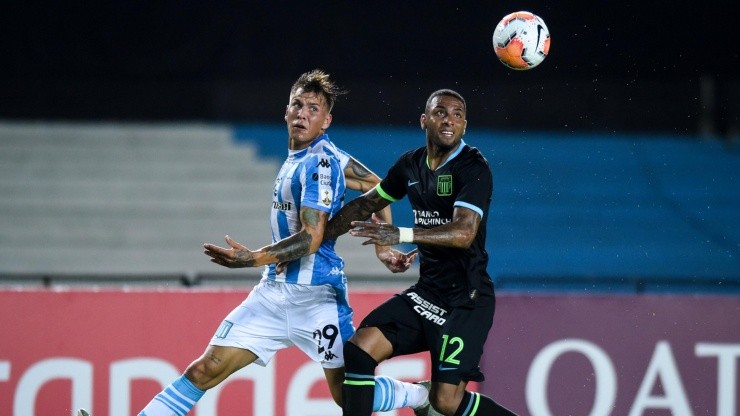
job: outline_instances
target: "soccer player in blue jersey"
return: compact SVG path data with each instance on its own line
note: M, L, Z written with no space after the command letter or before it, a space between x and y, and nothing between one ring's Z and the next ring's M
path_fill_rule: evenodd
M349 305L343 261L334 250L335 241L323 239L327 222L341 207L346 187L362 191L369 191L380 179L360 163L334 145L325 132L332 122L331 111L338 94L342 93L324 71L314 70L301 75L292 87L285 115L288 131L288 155L274 183L270 221L273 243L256 250L250 250L227 236L228 249L205 243L205 252L214 263L230 268L265 266L262 278L245 300L226 317L216 331L204 353L189 365L183 375L166 387L140 412L140 416L166 416L187 414L207 390L214 387L238 370L252 363L265 366L278 350L295 346L322 366L333 398L340 406L344 373L343 346L354 332L352 320L353 311ZM376 395L375 411L385 411L405 407L418 408L428 406L428 384L408 383L380 376L375 381ZM380 245L375 254L393 272L406 271L415 258L415 252L404 253ZM390 210L384 210L381 215L389 216ZM86 416L83 409L77 415Z
M346 373L343 395L344 416L370 416L374 399L374 371L379 362L392 357L429 350L432 370L432 384L429 398L433 409L415 408L416 415L427 415L437 411L448 416L509 416L515 414L484 395L466 390L468 381L483 381L479 363L495 311L494 287L487 271L488 255L485 249L486 223L492 194L493 180L488 162L479 151L462 140L467 124L465 99L456 91L445 89L430 94L419 123L426 136L426 144L401 156L375 188L345 205L333 218L325 232L325 238L334 239L348 231L351 235L368 238L363 244L388 245L411 242L418 246L420 258L420 277L416 284L389 299L369 313L344 348ZM401 228L378 221L363 222L369 215L406 196L414 212L414 228Z

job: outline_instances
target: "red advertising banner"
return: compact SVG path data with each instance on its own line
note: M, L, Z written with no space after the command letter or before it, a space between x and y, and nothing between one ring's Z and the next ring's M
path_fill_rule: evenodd
M78 407L85 407L95 416L134 416L165 386L181 374L188 364L202 353L223 318L244 299L248 292L183 291L118 291L84 292L76 291L0 292L0 415L31 416L70 415ZM247 416L322 416L341 415L341 410L331 399L320 365L308 360L297 348L280 351L267 367L251 365L233 375L218 387L207 392L190 414L202 416L234 415ZM428 356L418 355L391 360L379 367L379 373L411 381L429 379ZM357 293L351 297L357 321L389 296L390 292ZM413 416L410 408L386 415Z
M614 296L601 297L500 295L494 325L482 365L487 378L478 388L521 415L707 415L730 416L738 415L738 359L740 352L740 297ZM0 415L19 416L71 415L78 406L91 410L94 416L133 416L164 386L180 374L190 361L200 355L223 317L246 296L246 292L179 290L175 291L0 291ZM342 414L331 400L319 365L306 359L298 350L290 349L279 353L267 367L248 366L205 395L190 415L297 416L326 416ZM429 378L427 355L421 354L386 361L377 372L411 381ZM350 297L356 312L356 323L392 292L354 292ZM384 415L410 416L414 413L406 409Z
M483 364L487 378L479 390L524 415L698 415L735 416L739 414L737 401L739 389L737 365L740 354L740 297L672 296L616 296L500 296L494 323Z

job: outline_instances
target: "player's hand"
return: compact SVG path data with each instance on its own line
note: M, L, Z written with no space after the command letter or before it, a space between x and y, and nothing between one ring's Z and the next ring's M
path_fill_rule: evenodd
M415 260L418 254L418 249L414 249L407 253L403 253L388 246L376 246L376 254L379 260L393 273L400 273L408 270Z
M368 239L361 244L366 245L372 244L389 246L394 245L399 243L399 232L398 227L381 221L374 213L369 222L361 221L352 221L350 226L355 227L349 231L349 235L360 237L367 237Z
M254 258L253 254L248 248L237 242L228 235L224 237L226 242L231 248L224 248L208 243L204 244L204 253L210 257L211 257L210 261L217 264L230 268L237 268L248 267L252 265Z
M277 263L275 267L275 274L278 275L282 274L287 268L287 265L290 263L288 262L279 262L281 263Z

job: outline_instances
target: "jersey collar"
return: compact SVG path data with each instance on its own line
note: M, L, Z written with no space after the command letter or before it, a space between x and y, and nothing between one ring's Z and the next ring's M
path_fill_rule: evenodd
M443 163L438 166L436 170L438 170L444 166L450 161L460 154L463 149L466 145L466 144L463 139L462 141L461 139L460 144L456 150L451 154L448 157ZM427 167L431 170L428 160L428 155L427 153L426 163Z
M319 143L324 141L328 142L330 137L325 133L315 139L307 148L299 150L293 150L289 149L288 156L294 158L292 159L297 159L302 157L314 149L319 145Z

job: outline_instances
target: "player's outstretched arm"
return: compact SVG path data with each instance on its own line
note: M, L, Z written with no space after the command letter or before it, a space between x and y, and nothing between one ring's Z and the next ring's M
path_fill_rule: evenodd
M449 223L428 229L418 228L413 228L413 243L459 248L468 248L475 239L481 219L478 213L470 209L462 207L455 207L453 214L453 220ZM390 224L357 221L353 221L350 226L355 227L350 231L350 235L368 238L363 244L392 245L399 243L400 237L399 228Z
M374 188L382 179L355 158L350 155L350 160L344 170L347 188L364 193ZM376 256L392 273L406 272L416 258L416 249L408 253L403 253L394 249L390 246L375 245ZM392 214L390 204L381 210L373 214L373 221L377 220L388 223L392 223Z
M343 171L345 177L346 187L364 193L371 189L380 182L380 178L363 164L352 156L350 156L349 161Z
M347 203L328 223L323 238L335 240L340 236L350 230L352 221L358 220L362 221L368 219L372 213L380 211L389 205L390 201L383 199L374 187L373 189Z
M347 188L364 193L368 192L381 182L381 178L352 156L350 156L350 160L344 170L346 185ZM389 205L375 213L383 220L388 223L392 223L392 213Z
M299 232L277 242L256 250L250 250L226 235L226 241L230 248L225 248L210 244L204 244L204 253L210 257L211 262L231 268L256 267L274 263L288 262L313 253L317 251L323 239L329 213L323 211L304 207L300 213L302 228Z

